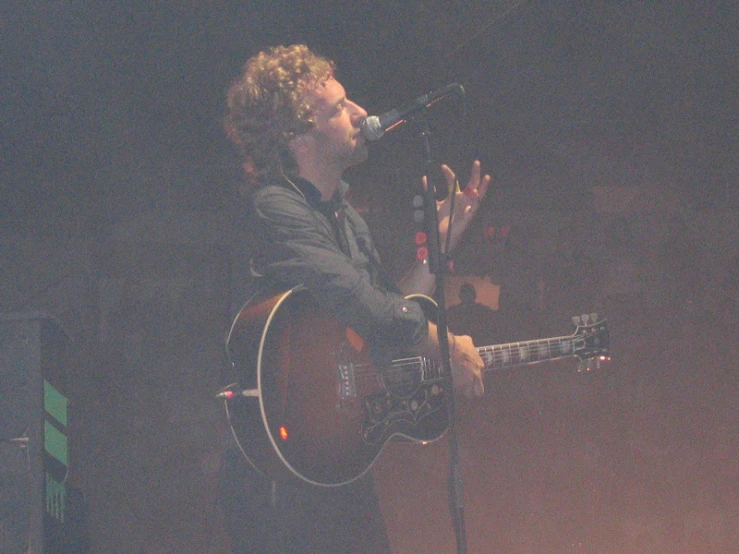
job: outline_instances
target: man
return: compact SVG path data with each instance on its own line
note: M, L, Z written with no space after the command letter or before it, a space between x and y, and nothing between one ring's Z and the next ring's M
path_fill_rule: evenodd
M427 320L417 303L405 299L404 294L433 292L434 278L426 264L419 261L396 288L381 265L366 223L344 199L348 186L342 179L344 170L366 160L368 151L359 126L368 113L348 98L342 85L335 78L333 63L315 54L302 44L262 52L248 61L242 76L229 90L227 128L230 137L243 153L245 168L256 186L250 196L246 222L252 255L251 266L257 281L287 289L303 284L321 308L355 331L377 351L412 350L437 359L440 355L436 324ZM253 471L243 460L233 456L227 460L226 499L226 519L235 552L339 553L390 552L371 478L363 478L341 487L326 488L294 483L274 483ZM482 364L470 337L449 335L454 387L470 397L483 395ZM452 246L458 243L464 230L486 192L490 178L480 176L480 162L475 162L465 193L457 192ZM450 214L449 201L439 203L440 230L445 238ZM451 187L456 185L455 174L446 166L441 167Z
M488 346L500 342L495 334L496 314L495 310L484 304L477 302L477 290L473 284L466 282L460 286L459 292L460 302L447 308L447 321L448 327L452 332L470 335L477 346Z

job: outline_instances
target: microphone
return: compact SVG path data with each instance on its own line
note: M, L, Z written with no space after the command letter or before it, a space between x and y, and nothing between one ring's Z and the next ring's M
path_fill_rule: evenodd
M370 141L375 141L382 137L387 130L404 121L411 115L416 112L430 107L438 101L453 94L464 95L465 93L464 89L459 83L452 83L420 97L398 108L389 111L379 116L369 116L362 121L360 125L360 131L365 138Z

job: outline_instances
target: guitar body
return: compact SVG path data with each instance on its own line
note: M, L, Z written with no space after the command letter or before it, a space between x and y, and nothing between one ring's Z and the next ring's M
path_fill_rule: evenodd
M436 367L427 367L422 358L409 358L390 368L373 369L364 340L321 310L306 290L297 288L268 298L256 298L247 303L235 319L227 340L227 352L245 391L227 404L232 431L249 462L260 472L274 479L298 478L315 485L334 486L351 482L367 472L390 437L400 436L419 441L432 441L443 435L449 423L445 400L446 385ZM434 310L433 300L428 299L425 309Z
M423 442L435 441L445 433L449 423L446 403L448 383L439 364L432 360L414 356L389 361L387 367L372 367L366 344L356 333L322 310L305 289L298 287L272 296L253 297L242 309L234 320L226 344L227 352L243 392L222 397L231 399L226 405L229 424L242 452L253 467L273 479L300 479L313 485L338 486L355 480L368 470L389 439L400 437ZM596 313L577 317L577 328L573 335L490 346L476 347L487 371L498 371L569 357L579 358L584 371L599 367L601 361L609 359L610 340L606 320L598 321ZM435 317L436 305L428 296L413 296L431 320Z

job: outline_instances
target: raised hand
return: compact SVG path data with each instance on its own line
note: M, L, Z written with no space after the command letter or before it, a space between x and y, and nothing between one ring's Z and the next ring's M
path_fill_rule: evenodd
M454 171L448 166L442 164L441 168L447 182L448 190L454 191L453 195L449 194L444 200L437 202L437 209L439 221L439 228L442 247L446 247L447 236L450 220L450 214L452 207L452 196L454 196L454 212L452 216L452 234L450 238L450 247L452 251L458 243L478 209L481 202L487 192L491 179L489 174L482 175L480 162L476 160L473 164L469 179L464 189L460 189Z

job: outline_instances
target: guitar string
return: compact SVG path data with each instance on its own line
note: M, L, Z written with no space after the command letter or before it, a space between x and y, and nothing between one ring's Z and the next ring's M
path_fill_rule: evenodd
M576 337L572 336L519 342L495 346L480 347L476 349L489 360L486 365L514 366L529 362L544 361L559 357L564 357L574 355L574 341ZM407 372L408 368L420 366L425 358L419 357L408 358L408 361L395 360L383 375L390 377ZM353 365L355 381L363 379L376 380L379 375L371 364L357 364ZM523 350L527 350L527 355L522 354ZM545 357L538 357L543 352ZM536 348L530 348L535 344Z
M547 339L514 343L499 346L479 347L478 352L488 358L489 363L498 362L506 363L518 360L523 361L533 359L531 356L522 354L525 349L530 354L538 355L543 352L545 356L541 358L537 357L536 360L544 361L552 356L567 355L573 351L571 345L564 346L569 342L574 342L573 337L564 337L560 338ZM394 370L404 371L407 367L417 365L422 361L424 357L415 357L406 362L397 360L390 366ZM353 367L362 369L366 367L372 368L371 364L359 364ZM544 347L543 342L550 343ZM536 348L529 348L535 344Z
M503 368L541 361L551 360L566 357L575 356L575 340L583 335L574 335L527 341L523 341L501 345L481 347L477 348L478 352L487 358L487 365L493 366L497 365ZM408 367L418 367L423 363L424 357L414 357L405 361L395 360L389 369L385 371L385 376L392 377L397 374L406 373ZM371 364L358 364L353 366L355 382L369 379L374 381L380 376Z

